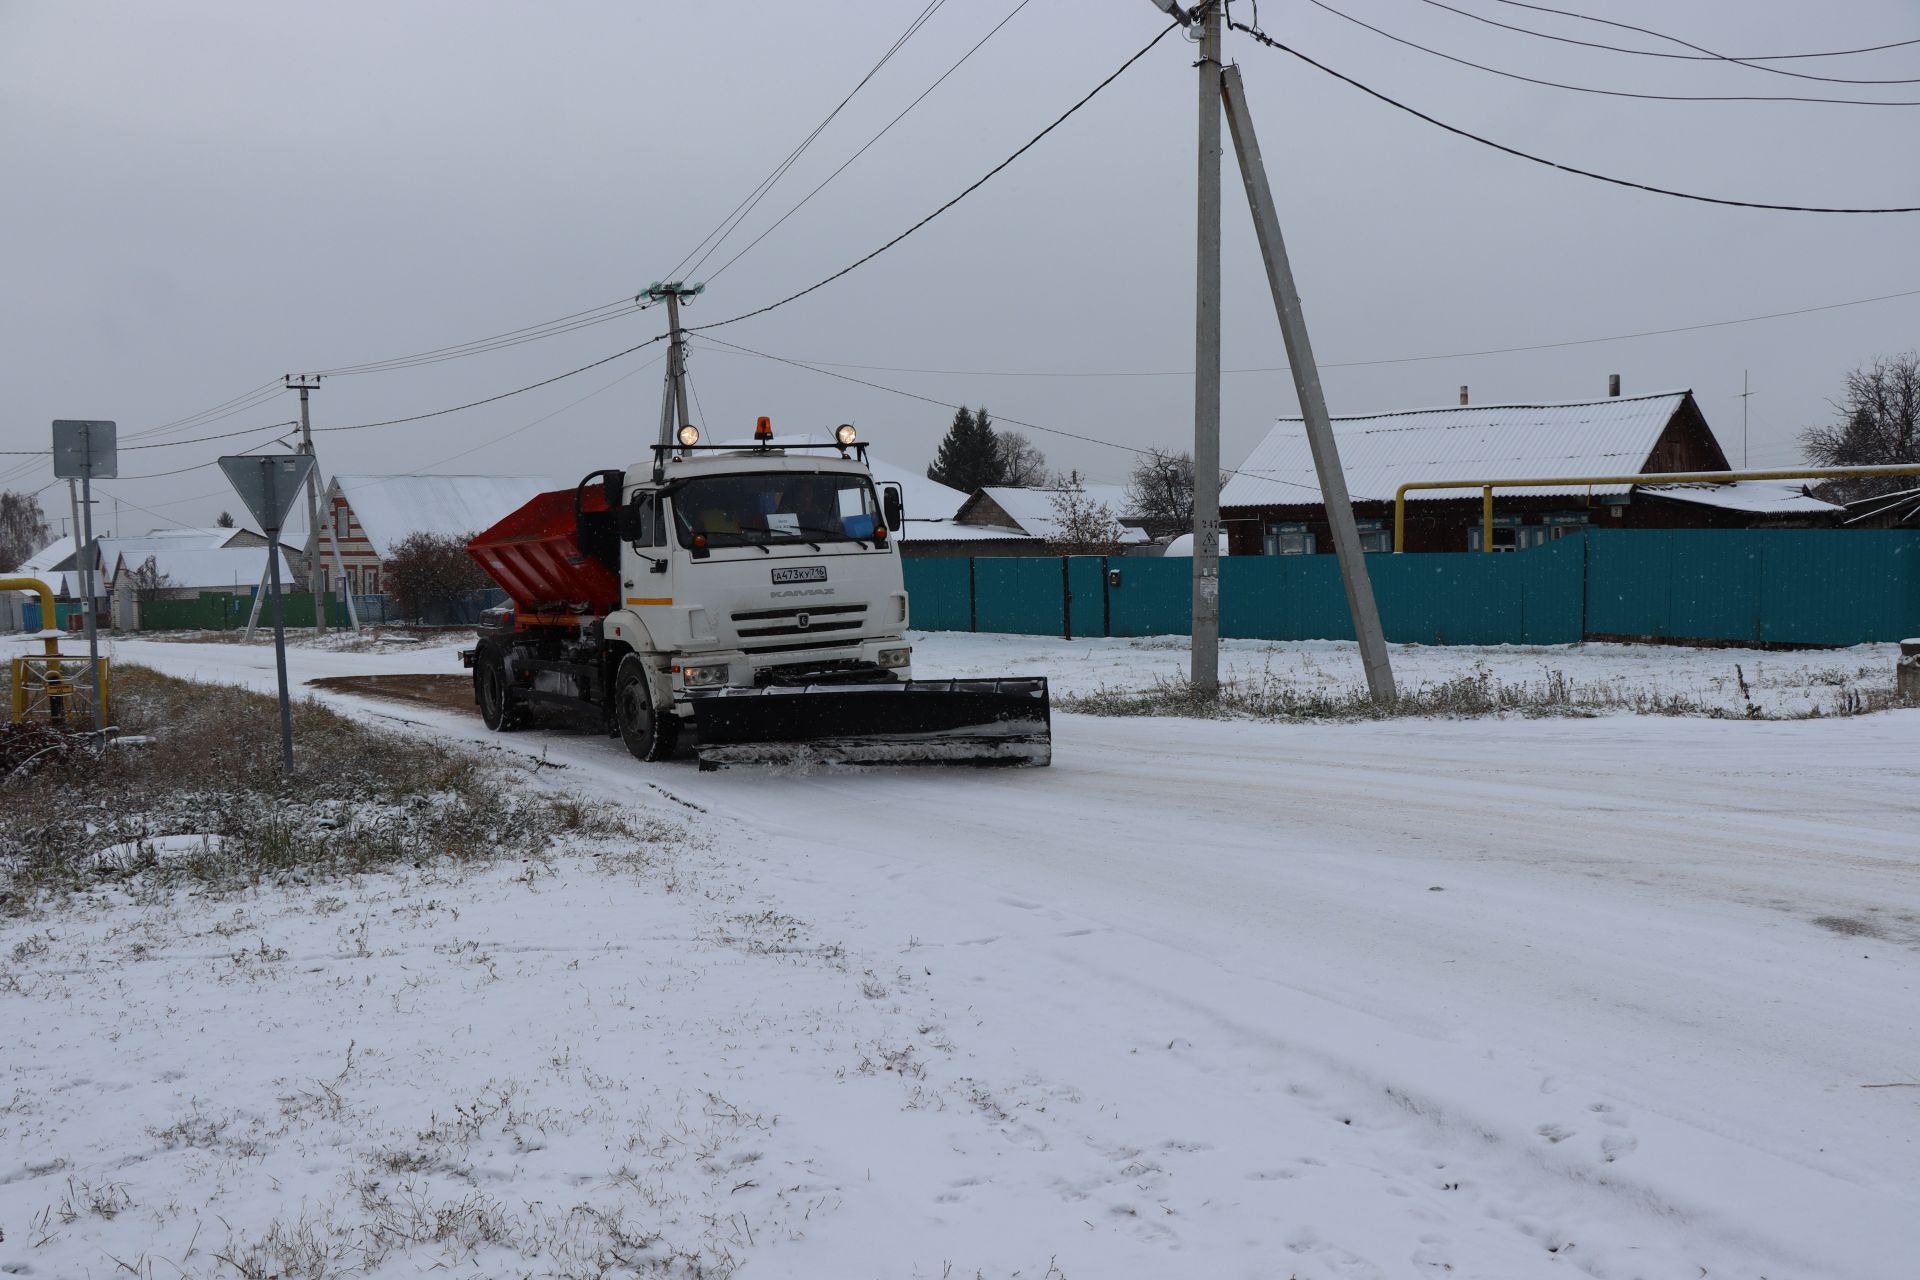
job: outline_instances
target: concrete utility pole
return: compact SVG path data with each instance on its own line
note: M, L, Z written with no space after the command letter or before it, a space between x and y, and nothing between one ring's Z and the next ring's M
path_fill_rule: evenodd
M665 446L674 445L679 427L691 421L685 377L685 340L679 317L680 299L690 299L704 291L704 284L688 285L681 281L653 283L641 296L657 301L665 299L668 309L669 329L671 334L659 428L658 443Z
M76 493L74 480L68 480L76 535L76 562L84 601L83 617L88 644L94 727L97 733L104 729L100 698L98 636L95 613L96 599L93 570L95 555L91 526L90 474L80 481L80 493ZM43 629L55 628L56 619L42 619Z
M1394 702L1396 691L1383 631L1302 309L1237 66L1231 66L1220 77L1221 92L1272 293L1345 588L1371 696L1377 704Z
M1220 316L1221 266L1221 84L1222 4L1212 3L1191 17L1200 27L1198 141L1194 483L1194 535L1192 573L1190 682L1200 696L1211 699L1218 695L1219 593L1219 446L1221 393Z
M306 490L308 536L306 548L309 587L314 603L316 634L323 635L328 631L327 611L324 605L327 578L320 552L318 473L317 464L308 472ZM287 375L284 380L286 387L299 390L301 443L298 452L309 455L314 454L309 417L309 393L319 387L319 375Z

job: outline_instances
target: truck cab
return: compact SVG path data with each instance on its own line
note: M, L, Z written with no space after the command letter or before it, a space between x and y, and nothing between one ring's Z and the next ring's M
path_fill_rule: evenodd
M653 706L683 719L691 715L691 695L716 689L909 678L911 650L902 637L910 615L894 529L901 515L897 489L877 490L862 456L769 447L665 450L659 464L628 469L617 523L621 596L603 624L609 642L630 647L646 666Z

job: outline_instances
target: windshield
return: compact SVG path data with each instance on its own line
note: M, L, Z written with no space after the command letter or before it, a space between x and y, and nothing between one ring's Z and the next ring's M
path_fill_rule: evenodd
M867 476L845 473L762 472L689 479L675 491L672 502L680 545L691 547L694 534L705 535L709 547L863 540L872 539L880 520L873 490Z

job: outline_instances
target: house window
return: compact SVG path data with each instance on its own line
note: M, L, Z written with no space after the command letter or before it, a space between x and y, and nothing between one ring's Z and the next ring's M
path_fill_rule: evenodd
M335 537L339 540L345 540L349 535L351 520L350 508L343 504L335 507L334 511L335 521Z
M1385 522L1381 520L1362 520L1357 522L1361 550L1366 553L1392 552L1392 538Z
M1317 549L1315 535L1304 523L1269 525L1265 531L1265 555L1290 555L1315 554Z
M379 594L379 581L380 571L377 566L368 566L362 572L364 594L372 595Z
M1590 518L1586 512L1574 512L1572 513L1550 513L1544 518L1547 531L1546 536L1548 540L1556 540L1583 531L1590 526Z
M1522 528L1515 524L1496 524L1493 530L1492 551L1497 552L1512 552L1520 548L1519 535ZM1476 523L1468 529L1468 551L1477 552L1482 550L1482 528L1480 523Z

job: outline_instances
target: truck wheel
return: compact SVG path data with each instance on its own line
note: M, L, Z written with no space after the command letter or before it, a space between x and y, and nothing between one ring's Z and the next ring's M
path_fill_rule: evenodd
M524 727L528 720L527 708L511 701L503 654L493 645L483 645L476 654L474 677L476 699L484 722L490 730L501 732L512 731Z
M636 656L629 655L623 659L616 676L614 696L614 717L621 736L631 753L642 761L659 761L672 756L678 728L670 716L659 713L652 705L650 686L644 663Z

